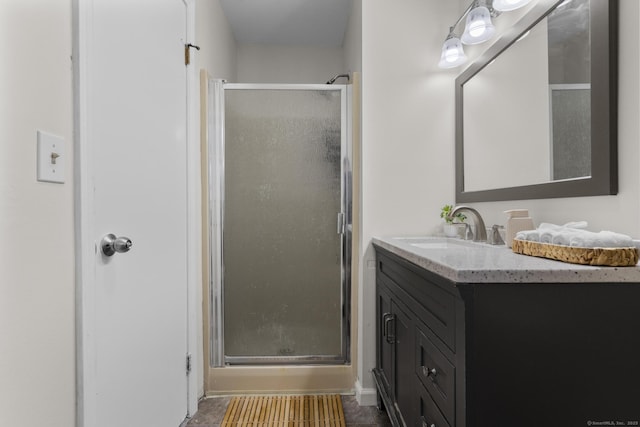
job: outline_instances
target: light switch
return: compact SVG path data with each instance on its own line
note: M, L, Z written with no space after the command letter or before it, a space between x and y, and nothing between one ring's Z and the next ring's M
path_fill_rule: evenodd
M65 142L63 138L41 131L37 131L37 181L57 183L64 183L64 178L66 158L64 147Z

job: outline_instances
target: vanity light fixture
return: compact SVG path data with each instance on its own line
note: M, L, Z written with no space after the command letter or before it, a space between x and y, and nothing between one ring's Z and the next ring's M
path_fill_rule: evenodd
M475 0L470 11L467 15L465 29L461 39L464 44L471 45L482 43L490 39L495 34L495 27L491 20L491 13L482 0Z
M462 44L457 35L453 32L455 28L451 27L448 35L443 45L439 67L445 69L454 68L466 62L467 58L464 52Z
M495 33L495 27L492 22L492 18L496 18L502 12L515 10L524 6L531 2L531 0L473 0L469 6L461 15L453 26L449 28L449 33L443 44L439 67L445 69L457 67L465 63L467 58L464 52L462 44L471 45L482 43L490 39ZM455 30L466 16L464 32L460 38L456 35Z

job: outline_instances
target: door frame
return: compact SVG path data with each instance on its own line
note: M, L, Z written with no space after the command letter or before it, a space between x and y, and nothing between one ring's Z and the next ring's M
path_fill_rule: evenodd
M209 360L205 361L210 368L221 368L231 363L235 367L243 365L302 365L306 364L323 365L347 365L351 363L351 343L352 335L351 326L352 306L351 302L352 260L352 188L353 158L352 135L352 85L260 83L228 83L224 80L208 77L207 110L207 160L211 166L208 169L206 178L208 183L209 249L209 276L209 295L205 296L209 303L209 330L204 332L209 336ZM322 90L339 92L341 97L341 157L340 207L343 220L341 243L341 350L342 354L336 358L320 356L276 357L227 357L224 351L224 253L223 249L225 189L225 172L226 166L224 162L225 138L224 122L225 118L225 99L224 92L228 90L233 91L250 90L281 91L313 91Z
M94 303L96 281L94 255L97 248L93 229L93 170L90 128L91 117L87 109L87 104L90 99L85 83L90 75L92 29L89 24L93 9L94 0L72 0L72 35L74 148L74 211L76 339L76 427L91 427L95 425L96 406L95 391L96 378L95 371L96 348L95 333L96 327L94 319L96 311ZM199 337L201 328L197 314L201 279L200 166L198 130L198 112L197 81L194 66L190 65L186 69L187 155L187 297L187 347L185 351L192 356L191 371L187 378L187 407L184 414L191 417L197 410L198 398L203 381L202 364L198 362L202 357L202 345ZM183 3L186 8L186 44L195 39L195 0L175 0Z

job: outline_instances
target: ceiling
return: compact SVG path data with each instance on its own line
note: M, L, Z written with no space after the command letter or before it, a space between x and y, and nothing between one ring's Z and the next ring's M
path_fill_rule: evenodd
M258 43L284 45L308 45L332 47L342 46L351 8L351 0L221 0L221 5L233 32L235 38L238 43Z

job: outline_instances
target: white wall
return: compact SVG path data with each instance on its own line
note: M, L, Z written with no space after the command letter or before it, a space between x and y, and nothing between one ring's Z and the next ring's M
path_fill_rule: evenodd
M237 53L236 44L231 29L222 9L219 0L196 0L196 45L200 46L200 51L194 52L196 68L202 68L207 70L212 78L225 79L231 82L237 81Z
M452 76L438 69L439 53L451 20L455 21L459 6L454 2L435 0L404 0L400 3L383 0L367 0L362 2L362 95L363 133L362 137L363 181L363 243L365 251L363 259L364 279L363 288L362 363L359 380L366 389L374 387L370 371L375 366L375 271L374 252L369 243L374 235L428 234L439 222L439 213L441 205L453 202L454 186L453 155L454 89Z
M73 426L75 422L74 214L73 207L73 177L71 33L71 0L1 0L0 5L0 136L0 300L0 426ZM36 182L36 132L38 128L65 138L66 169L64 185Z
M362 72L362 0L350 0L351 4L351 11L343 43L343 50L345 70L347 72Z
M244 43L238 45L238 82L243 83L312 83L323 84L335 75L346 72L344 62L343 51L341 47L292 46ZM345 83L340 80L336 83Z

